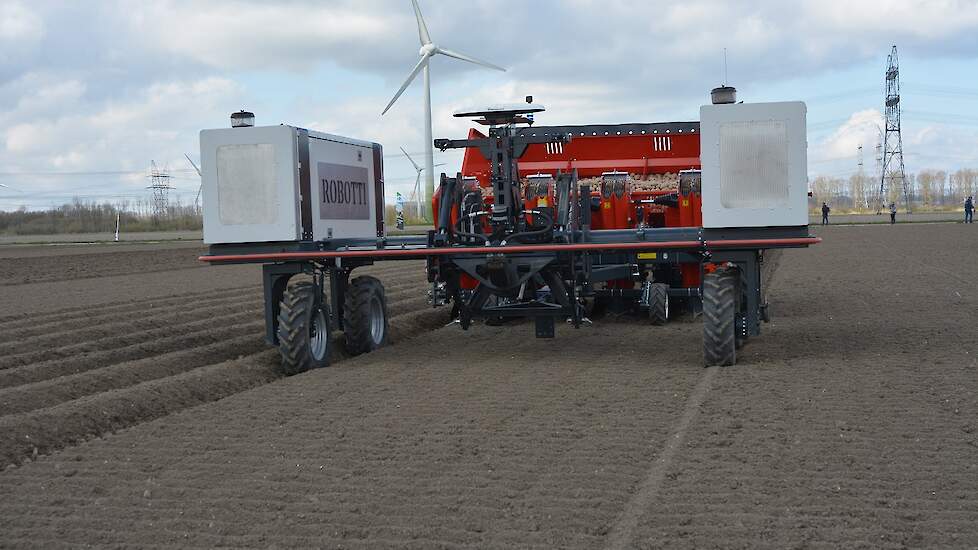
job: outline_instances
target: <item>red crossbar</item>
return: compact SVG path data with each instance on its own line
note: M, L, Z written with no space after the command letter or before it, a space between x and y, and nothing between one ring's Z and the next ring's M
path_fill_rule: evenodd
M203 256L199 257L199 261L210 262L272 261L305 260L339 258L354 258L358 257L375 258L413 257L420 258L431 256L469 254L503 254L564 251L608 251L621 250L632 251L665 249L762 248L773 246L807 246L821 242L820 238L809 237L804 238L754 239L703 241L677 241L622 243L594 243L523 245L485 247L393 248L379 249L267 253Z

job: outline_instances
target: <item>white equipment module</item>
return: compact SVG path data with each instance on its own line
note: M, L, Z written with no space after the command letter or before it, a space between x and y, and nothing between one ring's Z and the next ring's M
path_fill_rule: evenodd
M802 102L746 103L705 105L700 108L701 128L702 199L703 228L765 227L808 226L806 105Z
M382 149L379 144L307 130L286 125L203 130L200 134L202 167L203 235L205 244L317 241L328 239L375 239L384 235L384 193Z

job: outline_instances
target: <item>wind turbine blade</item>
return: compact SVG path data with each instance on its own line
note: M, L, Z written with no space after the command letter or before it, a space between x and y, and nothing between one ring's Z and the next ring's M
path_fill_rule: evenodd
M422 169L413 159L407 152L403 147L400 147L401 150L411 163L417 171L423 170Z
M402 85L382 112L382 115L386 113L403 93L417 75L423 68L428 63L429 55L423 55L418 63L406 79Z
M4 184L0 183L0 187L8 188L10 187Z
M201 171L200 170L194 162L189 156L189 155L185 153L185 156L198 175L202 177Z
M422 46L426 45L431 43L431 39L420 9L419 5L417 0L412 0L413 7L416 17L420 41Z
M493 69L505 72L506 69L488 62L471 57L461 53L439 47L436 52L453 58L465 61Z

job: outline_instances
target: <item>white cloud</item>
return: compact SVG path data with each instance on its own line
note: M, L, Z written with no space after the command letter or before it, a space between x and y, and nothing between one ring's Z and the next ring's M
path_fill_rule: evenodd
M806 3L804 11L804 19L818 27L831 28L841 32L850 31L865 35L869 33L883 33L893 35L906 34L929 38L949 37L963 30L973 30L978 23L978 4L970 0L888 0L884 2L854 2L850 0L814 0Z
M44 32L44 24L40 17L29 9L21 2L7 2L0 4L0 43L7 42L11 43L18 42L36 42L41 38Z
M67 80L40 85L32 94L24 94L17 103L17 111L24 113L33 113L50 110L66 110L75 104L83 95L87 88L85 83L76 79Z
M8 129L6 133L5 140L6 147L9 152L21 154L30 152L35 150L43 145L45 134L49 133L42 124L34 123L26 123L24 124L19 124Z
M365 44L378 45L385 35L395 32L389 16L377 5L371 6L358 3L307 3L295 2L280 4L234 0L218 0L205 3L183 0L168 0L151 4L138 4L132 15L134 27L150 40L156 41L162 33L167 38L158 42L159 47L220 69L284 69L306 71L331 58L339 64L344 64L344 57L351 59L362 57Z
M883 126L883 116L877 109L868 109L854 113L840 126L824 139L814 144L810 144L809 160L815 163L829 162L835 160L847 160L854 159L857 155L858 146L863 146L864 161L872 158L879 134ZM855 165L854 161L848 164Z
M202 126L222 125L227 105L238 103L241 91L233 81L221 78L155 83L133 93L131 97L86 105L86 109L73 109L55 113L50 116L11 126L4 134L0 160L5 172L110 172L132 170L133 174L94 174L86 177L74 176L68 178L34 177L27 183L4 182L27 192L31 200L60 195L62 199L76 195L109 199L123 195L137 196L145 194L145 178L142 174L153 158L162 166L180 169L189 168L183 156L185 152L195 156L197 134ZM178 173L174 185L183 191L185 200L191 200L198 184L191 173ZM5 201L0 207L17 207ZM7 200L24 200L15 196Z

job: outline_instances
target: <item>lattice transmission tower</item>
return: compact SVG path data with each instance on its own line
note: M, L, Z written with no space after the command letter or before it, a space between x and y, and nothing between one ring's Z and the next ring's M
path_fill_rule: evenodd
M151 161L151 168L149 176L151 183L147 188L152 190L153 194L153 207L154 215L158 217L165 217L169 212L168 198L169 190L174 188L169 184L170 176L166 168L160 169L156 165L155 161Z
M910 183L906 175L903 153L901 127L900 86L897 48L894 44L888 58L888 64L885 76L886 89L885 102L885 125L882 142L882 155L879 192L877 199L877 215L892 201L891 194L902 191L907 213L912 213Z

